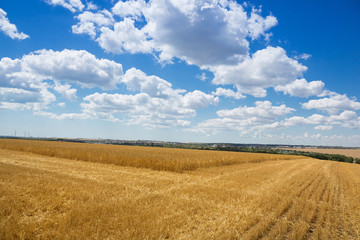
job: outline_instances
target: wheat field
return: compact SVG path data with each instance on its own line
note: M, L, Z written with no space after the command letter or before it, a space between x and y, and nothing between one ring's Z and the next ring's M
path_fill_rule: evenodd
M155 170L145 167L123 166L101 162L85 161L41 155L30 152L6 149L2 145L0 151L0 239L7 239L360 239L360 165L297 157L284 159L275 159L252 162L239 160L231 165L227 163L214 165L209 164L189 170L183 169L179 172L170 170ZM204 154L212 159L225 153L194 151L194 157ZM180 149L176 156L191 156L191 152ZM140 154L142 150L156 148L143 148L135 147L132 149ZM237 158L241 159L242 153L237 153ZM180 159L169 159L169 161L181 161ZM93 145L87 145L91 148L98 148Z
M200 168L214 166L230 165L238 163L253 162L259 162L273 160L302 158L298 156L250 153L225 152L182 149L177 149L154 147L126 146L94 144L43 141L27 140L22 140L0 139L0 148L34 153L52 157L56 157L93 162L135 167L178 172Z

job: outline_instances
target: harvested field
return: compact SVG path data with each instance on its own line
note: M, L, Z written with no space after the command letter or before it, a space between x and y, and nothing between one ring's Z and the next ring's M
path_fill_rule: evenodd
M109 164L52 157L21 151L0 149L0 239L277 239L360 239L360 200L360 165L303 158L283 160L265 161L228 165L210 166L182 172L162 171Z
M282 148L280 149L287 150L294 150L299 151L312 152L328 154L338 154L347 156L355 158L360 158L360 149L341 149L327 148L329 149L321 148Z

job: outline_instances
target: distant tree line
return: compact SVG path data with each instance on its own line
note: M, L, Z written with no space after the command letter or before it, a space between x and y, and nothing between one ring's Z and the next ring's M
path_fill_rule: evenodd
M273 149L269 148L247 147L218 147L214 149L216 150L227 151L248 152L260 153L277 154L299 155L318 159L322 160L326 160L342 162L355 163L360 164L360 158L355 158L348 156L337 154L331 154L312 152L301 151L291 150Z

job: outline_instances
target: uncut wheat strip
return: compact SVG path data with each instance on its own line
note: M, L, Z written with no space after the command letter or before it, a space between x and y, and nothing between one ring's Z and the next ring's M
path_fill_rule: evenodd
M155 171L147 169L143 169L88 162L79 162L71 160L45 157L40 155L24 153L15 151L5 150L0 150L0 162L25 167L59 174L63 176L68 176L77 179L92 180L104 184L111 184L120 185L126 189L141 192L141 194L145 194L150 191L158 191L165 188L171 188L172 186L185 185L192 182L198 182L202 178L198 178L195 176L189 176L176 173ZM120 178L124 181L119 182Z
M197 168L252 162L257 162L271 160L283 160L300 158L297 156L275 155L268 154L250 153L223 152L180 149L172 149L149 147L127 146L114 146L94 144L59 142L33 141L19 140L12 140L0 139L0 147L15 150L30 152L47 156L65 158L77 160L97 162L126 166L150 168L156 170L163 170L179 172L187 170L193 170Z

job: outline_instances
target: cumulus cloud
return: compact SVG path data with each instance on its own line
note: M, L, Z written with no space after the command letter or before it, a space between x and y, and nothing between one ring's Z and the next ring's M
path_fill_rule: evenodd
M271 15L264 18L260 16L261 11L254 8L253 9L250 17L248 20L248 24L250 36L253 40L257 38L261 35L265 36L267 39L270 35L265 35L265 32L278 23L276 17L275 17Z
M302 104L303 109L318 109L316 110L326 111L332 114L336 114L340 111L349 110L359 110L360 108L360 102L357 102L356 99L349 99L346 94L343 95L335 93L330 93L332 94L328 97L320 99L314 99Z
M49 84L43 82L30 73L22 71L22 61L19 59L2 58L0 61L0 108L4 108L11 109L15 110L36 109L46 108L48 104L55 100L55 96L48 91Z
M61 102L57 104L58 106L62 108L66 107L66 103L65 102Z
M87 22L87 30L93 38L96 31L93 27L100 27L99 35L96 39L100 46L108 52L119 53L127 52L134 53L147 53L156 54L161 63L170 63L175 58L183 60L190 64L194 64L203 67L221 64L234 64L248 54L249 46L248 38L255 39L261 36L268 36L264 33L277 24L277 19L273 16L262 17L259 10L253 9L250 14L237 2L228 0L220 1L201 0L197 1L180 0L156 0L148 2L141 0L132 0L128 1L118 1L112 9L112 13L122 19L112 26L96 26ZM77 29L80 23L72 28ZM73 32L86 32L85 30Z
M249 55L249 40L255 40L262 36L266 39L272 34L267 32L277 24L277 18L271 15L263 16L260 10L253 7L250 12L240 4L231 0L218 1L206 0L193 1L183 0L155 0L148 2L141 0L130 0L128 1L118 1L114 6L111 13L104 10L93 12L87 11L77 16L79 23L73 26L73 32L87 34L96 41L105 51L120 54L124 53L139 54L153 54L161 64L173 63L174 59L180 59L189 64L197 65L202 69L211 71L214 75L213 83L219 85L233 85L237 87L239 94L250 94L257 97L265 97L267 93L266 89L270 87L277 87L278 91L283 91L291 95L305 94L310 96L316 94L321 85L319 81L307 83L294 81L302 77L307 68L296 60L288 57L284 49L280 47L268 47ZM310 54L303 54L296 59L307 59ZM204 80L207 75L202 75L197 77ZM295 86L286 86L294 82Z
M208 78L205 72L202 72L200 76L198 73L195 77L202 81L204 81L208 79Z
M219 85L231 84L237 87L239 94L249 94L259 97L266 97L266 88L278 86L282 87L302 77L307 68L294 59L288 57L284 49L280 47L268 47L249 56L249 39L255 40L262 36L266 38L270 36L269 30L277 24L277 18L271 15L263 17L260 9L252 8L250 13L240 4L235 1L227 0L222 1L202 0L196 1L180 0L156 0L148 2L141 0L131 0L129 1L118 1L112 9L112 14L121 20L115 21L112 16L104 16L104 10L95 13L85 12L77 16L79 23L73 26L73 33L85 33L91 36L105 51L119 54L126 53L136 54L140 53L147 54L153 54L161 64L173 63L174 59L180 59L190 64L197 65L202 69L211 71L214 75L213 83ZM309 83L308 92L317 90L319 85L316 81ZM288 94L302 92L293 87ZM205 79L206 75L200 75L199 79Z
M181 89L175 90L172 88L172 84L156 76L148 76L142 71L135 68L130 68L132 69L127 70L122 79L122 82L126 85L129 90L136 91L140 91L148 94L152 97L164 98L172 96L177 96L178 94L187 91Z
M53 119L60 120L70 120L79 119L83 120L91 118L90 117L90 116L84 113L66 113L58 115L53 113L40 110L41 111L37 111L33 113L36 115L43 116ZM63 103L59 103L59 106L63 105Z
M217 112L217 115L223 118L240 119L251 119L255 123L263 123L275 120L276 117L288 114L295 110L295 109L288 107L284 104L279 106L272 106L272 103L269 101L255 101L255 107L241 107L230 110L221 110Z
M0 108L4 109L19 110L38 110L46 108L52 102L56 100L55 96L50 92L46 89L36 89L28 90L16 88L8 88L0 87Z
M59 52L50 50L40 50L24 56L20 59L1 58L0 63L0 108L19 109L32 109L39 115L55 119L79 119L98 118L113 121L123 121L129 124L138 124L149 127L187 126L191 123L187 120L196 116L196 110L218 104L219 98L213 95L197 90L189 92L182 89L174 89L171 83L154 75L149 76L140 70L131 67L124 75L121 64L105 59L98 59L93 55L85 51L65 50ZM86 88L100 87L105 90L114 90L118 84L124 84L132 94L106 93L94 93L85 97L81 105L82 113L56 114L45 111L50 103L57 100L50 90L56 91L65 98L72 101L76 100L77 89L73 86L80 86ZM61 102L60 107L65 106Z
M301 60L299 59L307 60L313 56L311 54L303 53L299 55L294 57L296 60Z
M56 6L58 5L63 7L69 10L74 13L74 12L81 11L85 8L85 6L82 2L81 0L47 0L47 3L51 5Z
M293 82L286 85L278 85L274 87L275 91L281 91L285 93L285 94L289 94L290 96L303 97L307 98L311 96L318 96L323 93L323 89L325 85L322 81L315 81L307 82L306 79L298 79Z
M21 65L22 71L30 73L42 79L48 79L76 83L84 87L90 88L95 87L100 87L104 89L114 89L119 82L123 73L121 64L115 62L107 59L98 59L92 54L84 50L76 51L78 50L70 50L66 49L62 51L40 50L23 56Z
M56 80L55 85L53 88L56 92L60 93L62 96L71 101L75 101L77 98L76 94L77 90L78 89L71 88L71 85L67 84L62 85L58 82Z
M227 98L241 99L245 98L245 96L238 92L236 92L230 89L219 88L218 87L214 93L213 91L213 95L220 96L229 97Z
M119 16L123 18L130 17L132 17L136 19L140 18L142 15L142 11L146 6L146 5L145 1L141 0L131 0L129 1L118 1L112 9L112 11L114 14Z
M263 132L267 130L287 128L295 126L308 125L318 125L313 128L316 130L332 130L333 126L337 126L350 129L360 129L360 117L357 116L356 112L352 111L344 111L337 115L337 114L326 116L319 114L314 114L308 117L298 116L287 118L281 121L270 123L272 124L265 124L258 127L250 130L251 131Z
M279 106L273 106L271 102L267 101L256 101L254 107L247 107L247 106L235 108L230 110L221 110L217 111L217 114L220 118L205 120L189 130L195 132L200 132L206 134L213 134L222 131L229 131L233 130L238 131L244 131L249 128L254 128L263 126L267 124L272 124L277 118L288 114L296 110L283 104Z
M219 85L231 84L236 86L241 93L247 93L258 97L262 97L266 96L266 92L265 88L278 86L279 85L285 85L294 81L299 77L302 77L303 73L307 70L307 68L295 60L287 57L285 50L280 47L269 47L255 52L251 57L247 57L244 61L239 63L236 65L221 65L212 67L211 69L214 73L213 83Z
M0 92L1 108L18 109L32 109L38 111L47 107L52 102L56 100L55 96L49 91L52 89L59 93L64 97L72 101L76 99L76 89L72 87L69 83L76 84L86 88L99 87L106 89L113 89L117 87L123 74L122 69L122 65L106 59L98 59L93 55L85 51L65 50L59 52L50 50L41 50L24 56L20 59L1 58L0 63ZM50 84L49 80L54 82L54 84Z
M86 11L82 13L75 17L80 21L77 25L73 25L72 28L72 32L78 34L86 34L90 36L93 40L96 36L98 31L99 31L99 27L108 26L114 24L114 20L112 15L109 11L105 10L103 10L95 13L88 11Z
M23 40L30 37L26 34L21 32L18 32L16 25L12 24L7 17L7 13L2 9L0 7L0 29L1 31L12 39L16 39Z
M102 27L100 30L101 34L96 40L103 49L108 52L119 53L128 52L133 54L136 53L151 53L153 50L152 40L148 41L148 37L146 33L141 29L136 28L134 25L134 20L127 18L122 21L115 23L113 30L107 27Z
M196 90L190 93L180 89L173 89L171 83L156 76L149 76L137 69L133 68L127 71L122 78L122 82L127 86L128 90L135 92L135 94L119 94L97 93L92 94L85 97L84 101L81 105L83 113L93 118L105 119L111 121L121 121L130 124L138 124L147 127L162 127L187 126L191 123L187 119L195 117L197 109L204 108L218 103L219 99L212 95Z
M324 131L328 131L333 129L333 126L325 125L317 125L319 126L315 126L314 129L317 130Z

